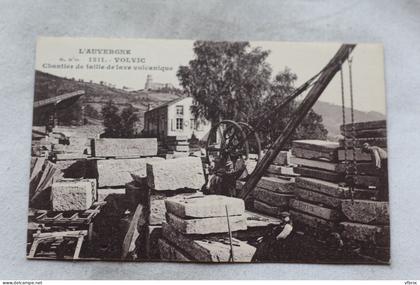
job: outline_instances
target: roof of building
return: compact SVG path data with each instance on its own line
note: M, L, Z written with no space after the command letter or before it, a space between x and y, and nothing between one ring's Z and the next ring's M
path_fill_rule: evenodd
M181 98L176 98L176 99L165 102L165 103L147 111L146 113L152 111L162 108L167 106L172 105L181 101L189 97L179 97Z

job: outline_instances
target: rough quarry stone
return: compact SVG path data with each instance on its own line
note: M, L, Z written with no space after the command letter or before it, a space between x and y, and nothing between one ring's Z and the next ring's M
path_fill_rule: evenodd
M303 177L299 177L295 179L295 183L296 187L302 188L336 197L342 198L349 197L350 197L350 191L348 187L342 187L335 183L330 182L318 179Z
M160 253L160 258L164 261L188 262L193 261L184 255L179 249L172 245L167 240L163 239L159 239L158 241L158 245Z
M156 138L147 138L125 139L120 139L109 138L105 139L97 139L93 140L93 148L92 155L96 157L131 157L152 156L156 156L158 146Z
M360 200L353 200L355 201L348 200L344 200L342 204L342 212L350 221L363 223L370 224L389 224L389 203L387 202L374 201Z
M389 246L390 242L390 235L389 226L384 226L370 225L358 223L350 222L341 222L340 225L344 229L341 236L345 239L350 240L373 244L381 246Z
M81 211L89 209L92 205L96 198L96 183L94 179L85 179L81 180L77 179L64 179L53 183L51 189L51 193L52 207L53 211Z
M299 211L307 213L320 218L328 220L337 221L340 217L340 215L338 211L317 205L302 201L294 199L290 201L290 207Z
M289 165L290 164L289 161L291 154L291 152L289 151L280 151L279 153L274 160L273 163L278 165L285 166Z
M179 217L205 218L210 217L226 217L226 206L228 210L229 216L238 215L243 215L245 211L245 205L242 199L235 198L218 195L208 195L206 196L192 196L174 197L168 198L165 202L167 212L174 214Z
M296 157L292 156L291 159L291 163L296 165L300 165L306 167L314 168L335 172L345 172L345 165L342 163L335 163L324 161L319 161L315 160Z
M184 219L176 216L170 213L167 213L167 222L172 226L178 231L184 234L201 234L224 233L228 232L227 218L225 217L200 218L196 219ZM229 216L230 227L231 231L245 230L247 228L246 219L244 215L238 216Z
M205 184L204 175L201 158L197 157L188 157L186 158L181 158L151 162L147 164L147 179L149 187L155 190L160 191L175 190L184 188L197 189L201 189L204 184Z
M108 187L123 186L127 183L131 182L134 177L141 179L146 177L146 164L150 162L159 161L164 161L164 158L154 157L152 158L124 159L116 159L98 160L96 164L98 179L98 183L99 187Z
M289 204L290 199L294 197L294 195L292 194L283 194L260 188L255 188L254 193L254 198L260 201L270 205L272 206L281 207L288 206Z
M295 194L301 199L313 203L328 206L333 208L337 208L341 207L341 205L342 199L326 195L297 187L296 189L295 187Z
M230 257L230 245L228 240L221 240L214 238L208 238L198 239L184 235L168 224L164 223L162 227L162 235L165 239L170 241L189 256L194 257L194 261L207 262L228 262ZM256 248L242 241L233 238L234 247L233 245L233 262L250 262L255 253Z
M294 189L294 182L289 180L279 178L275 177L271 177L263 176L257 184L258 189L259 188L266 189L274 192L288 194L293 193Z
M294 168L295 172L301 175L301 176L314 178L338 183L339 182L343 182L344 180L344 173L341 173L312 168L301 166Z

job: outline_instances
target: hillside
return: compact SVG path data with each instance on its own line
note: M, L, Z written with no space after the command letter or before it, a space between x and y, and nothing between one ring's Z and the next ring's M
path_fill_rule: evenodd
M77 90L85 90L86 94L80 98L77 104L72 108L91 106L100 114L102 106L112 99L121 109L131 104L137 111L137 113L141 120L138 127L141 130L143 126L143 114L147 109L149 104L152 109L164 103L178 98L181 96L179 92L169 92L147 91L140 90L136 91L128 91L110 86L105 83L98 83L81 81L77 81L73 79L65 78L46 73L40 71L36 71L35 78L35 101L53 97L67 92L71 92ZM87 117L89 124L100 124L100 119ZM71 110L65 110L62 112L71 112Z
M326 102L318 101L313 108L314 111L322 116L324 125L328 131L328 138L335 140L340 134L339 128L342 123L342 111L341 106L332 104ZM385 115L378 112L365 112L357 110L354 110L354 117L356 122L367 121L382 120L386 119ZM346 118L346 123L350 123L351 113L349 108L345 108Z

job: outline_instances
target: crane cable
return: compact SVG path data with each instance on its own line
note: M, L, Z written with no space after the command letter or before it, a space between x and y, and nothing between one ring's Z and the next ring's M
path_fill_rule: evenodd
M356 149L356 133L354 121L354 102L353 89L352 68L352 58L351 56L348 60L349 76L349 90L350 94L351 116L351 122L352 130L351 134L352 140L352 152L353 156L352 163L353 178L352 182L350 186L351 200L353 204L354 200L354 185L356 184L358 171L357 170Z

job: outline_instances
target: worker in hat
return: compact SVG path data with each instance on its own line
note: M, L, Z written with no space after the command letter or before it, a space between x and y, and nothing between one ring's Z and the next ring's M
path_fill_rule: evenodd
M280 226L282 227L282 229L280 233L276 236L276 240L283 240L287 238L291 233L293 229L293 227L292 222L290 218L290 214L287 212L281 212L280 215L282 222Z
M376 186L379 192L378 193L377 199L384 201L388 200L388 170L387 155L387 151L377 146L372 146L367 142L362 145L362 152L370 154L373 161L378 172L379 182Z

